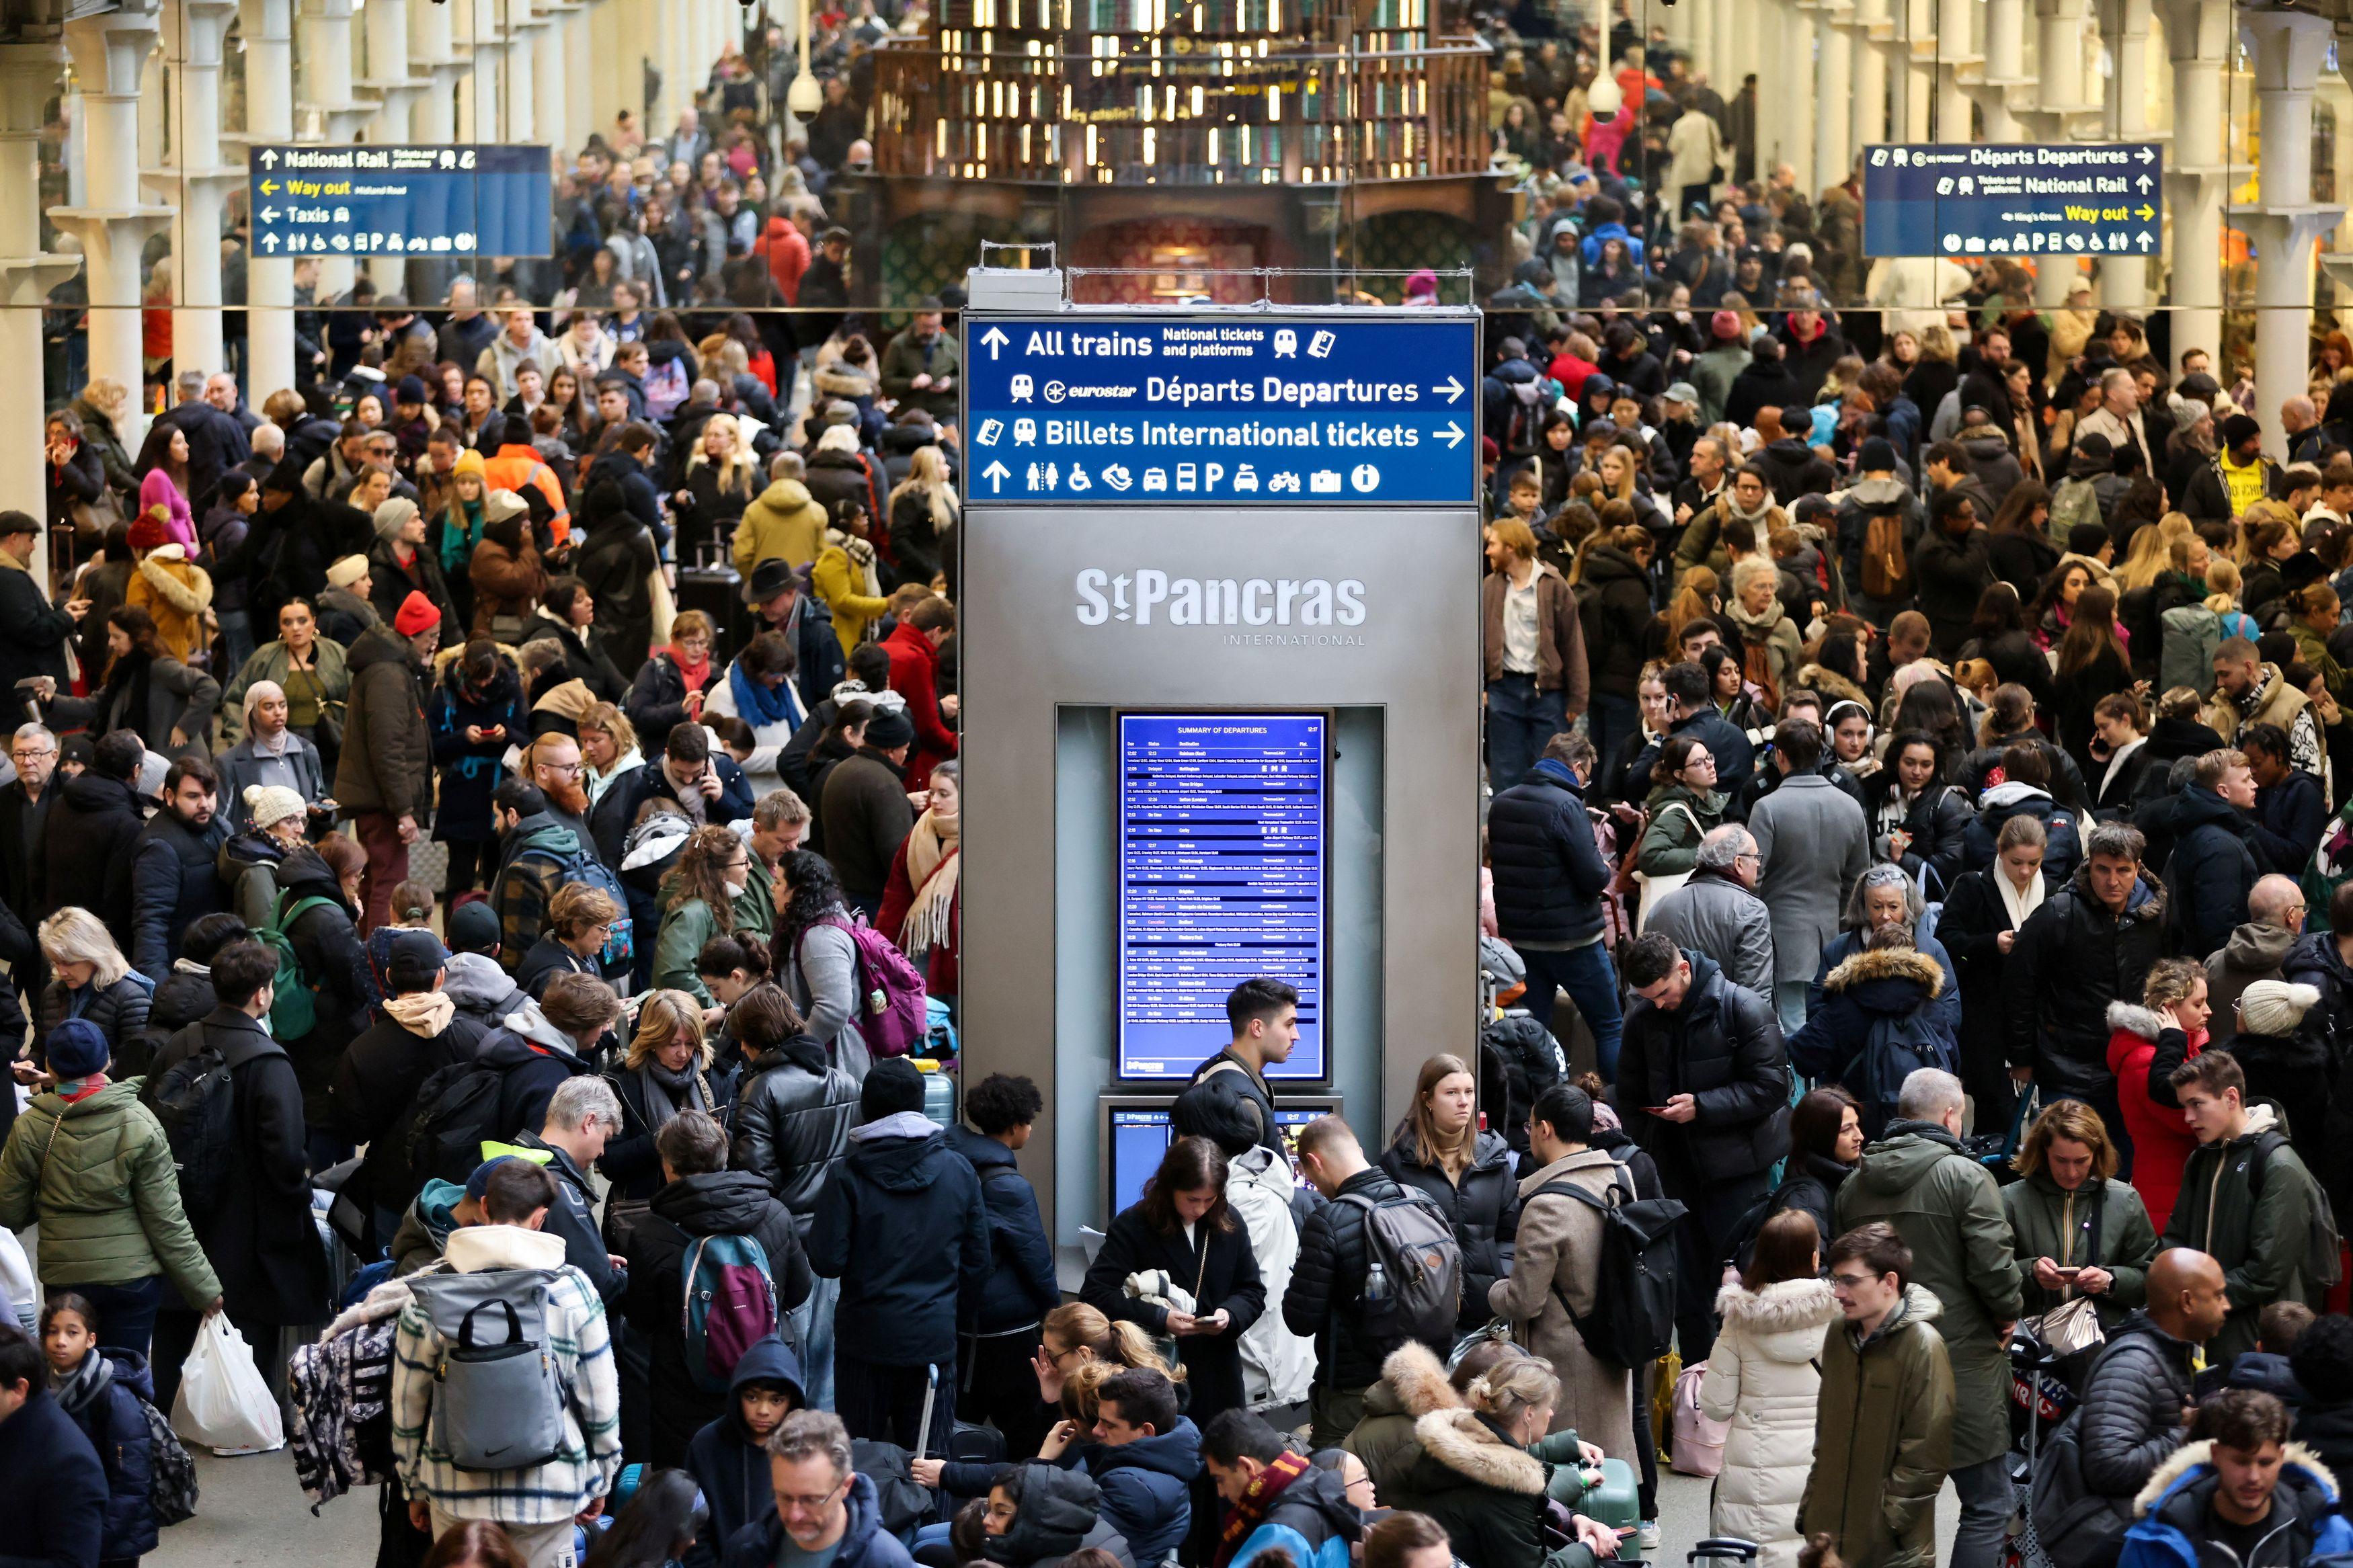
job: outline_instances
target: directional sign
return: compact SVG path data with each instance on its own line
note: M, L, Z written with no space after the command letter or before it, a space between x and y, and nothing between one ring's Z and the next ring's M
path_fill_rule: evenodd
M981 501L1265 505L1473 502L1479 491L1479 382L1476 321L1399 311L1388 317L1107 315L1030 319L968 317L965 360L971 495Z
M547 256L552 248L552 185L548 149L523 145L304 146L255 145L248 155L254 251L264 257L310 255Z
M1864 153L1863 247L1870 257L2027 255L2154 255L2161 248L2163 202L2162 151L2154 143L1955 144L1870 145Z

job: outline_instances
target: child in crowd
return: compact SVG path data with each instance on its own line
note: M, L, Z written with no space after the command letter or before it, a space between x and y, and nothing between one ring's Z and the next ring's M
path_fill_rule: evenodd
M98 1315L90 1301L75 1292L51 1294L39 1321L41 1344L48 1365L50 1394L90 1439L104 1468L109 1490L100 1552L100 1568L127 1568L158 1545L158 1525L150 1499L153 1447L144 1406L153 1397L153 1385L145 1357L132 1351L100 1348Z
M766 1442L789 1414L807 1405L799 1361L794 1350L773 1333L748 1346L737 1364L730 1384L731 1407L725 1415L700 1428L690 1443L686 1468L699 1483L709 1510L698 1552L716 1563L733 1533L774 1507Z

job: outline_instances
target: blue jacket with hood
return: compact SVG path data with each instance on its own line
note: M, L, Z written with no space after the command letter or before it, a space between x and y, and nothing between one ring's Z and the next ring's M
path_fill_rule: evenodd
M1184 1542L1191 1524L1190 1486L1202 1471L1198 1430L1190 1419L1180 1415L1173 1430L1119 1446L1091 1444L1076 1450L1101 1489L1102 1520L1125 1538L1138 1563L1160 1563L1171 1556Z
M2126 1531L2117 1568L2212 1568L2232 1562L2231 1554L2213 1542L2206 1521L2221 1477L2211 1460L2211 1441L2187 1444L2158 1467L2135 1500L2141 1516ZM2335 1479L2304 1444L2289 1442L2274 1493L2270 1529L2234 1568L2341 1568L2353 1562L2353 1525L2337 1512Z
M159 1527L149 1499L153 1458L152 1437L142 1405L153 1400L153 1388L147 1359L134 1351L94 1348L72 1381L51 1389L60 1407L90 1441L105 1473L108 1493L100 1562L134 1559L157 1549Z
M900 1111L851 1130L849 1152L818 1200L806 1246L811 1268L818 1275L842 1281L836 1318L836 1353L881 1366L914 1367L954 1360L960 1301L976 1302L989 1272L989 1229L977 1176L968 1160L947 1146L943 1130L917 1111Z
M781 1338L771 1334L746 1349L731 1379L726 1412L700 1429L690 1443L686 1468L699 1484L709 1512L706 1523L687 1560L686 1568L715 1568L723 1546L745 1527L765 1517L774 1519L773 1493L769 1461L764 1446L743 1422L741 1394L745 1385L757 1382L782 1387L795 1409L807 1407L797 1355Z

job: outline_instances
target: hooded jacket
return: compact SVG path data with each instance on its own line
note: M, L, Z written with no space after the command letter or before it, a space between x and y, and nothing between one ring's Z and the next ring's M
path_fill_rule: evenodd
M1943 1315L1953 1390L1950 1463L1957 1468L1992 1458L2008 1448L2010 1373L1995 1326L2018 1320L2023 1289L2011 1235L1993 1175L1939 1124L1897 1120L1883 1140L1867 1146L1856 1173L1841 1186L1835 1208L1840 1233L1873 1219L1890 1222L1915 1254L1911 1282L1935 1295Z
M2134 1003L2116 1001L2106 1011L2111 1032L2105 1060L2115 1079L2121 1113L2135 1152L2132 1184L2152 1221L2161 1226L2173 1211L2186 1162L2198 1144L2165 1079L2170 1070L2202 1049L2208 1038L2202 1031L2194 1044L2178 1029L2170 1016Z
M1342 1445L1364 1463L1378 1497L1388 1499L1403 1494L1420 1452L1414 1430L1419 1417L1435 1411L1468 1408L1450 1381L1448 1369L1432 1350L1416 1342L1409 1342L1385 1359L1381 1378L1365 1391L1364 1415Z
M1191 1419L1180 1415L1173 1430L1118 1446L1091 1444L1065 1453L1065 1467L1081 1458L1100 1490L1101 1522L1124 1537L1139 1563L1159 1563L1173 1555L1184 1541L1191 1523L1190 1487L1202 1473L1199 1432ZM1032 1467L1020 1500L1021 1515L1028 1516L1039 1468Z
M2092 891L2087 868L2052 892L2020 930L2002 970L2002 1005L2010 1066L2031 1066L2044 1098L2102 1094L2114 1080L2108 1068L2109 1004L2121 1000L2137 1004L2152 964L2166 953L2165 886L2144 868L2120 914L2112 914Z
M1764 447L1751 460L1766 470L1775 502L1787 509L1802 496L1830 494L1837 477L1837 470L1803 439L1786 435Z
M2223 947L2234 928L2247 919L2249 895L2261 872L2252 847L2252 816L2205 785L2193 783L2179 796L2175 815L2177 838L2168 873L2182 950L2189 954L2212 953Z
M1488 827L1498 924L1504 939L1573 946L1598 939L1602 930L1600 897L1610 880L1610 868L1599 851L1584 799L1584 787L1565 764L1542 759L1518 784L1498 793L1491 803Z
M1777 1282L1753 1293L1736 1282L1724 1285L1715 1301L1722 1329L1715 1342L1699 1390L1700 1409L1708 1418L1728 1423L1723 1468L1712 1500L1709 1533L1754 1540L1766 1549L1760 1561L1770 1568L1794 1568L1800 1542L1795 1523L1814 1453L1824 1331L1839 1321L1841 1310L1827 1281L1805 1279Z
M13 1231L40 1225L39 1272L46 1285L134 1284L164 1274L190 1309L201 1309L221 1292L220 1282L182 1208L176 1169L162 1124L139 1100L141 1082L136 1079L107 1086L69 1104L52 1091L36 1096L16 1118L0 1155L0 1226ZM16 1418L0 1425L4 1435Z
M2243 1558L2211 1541L2211 1504L2221 1479L2211 1461L2211 1441L2186 1444L2155 1471L2133 1501L2142 1517L2127 1531L2118 1568L2306 1568L2342 1563L2353 1552L2353 1527L2339 1514L2336 1478L2304 1444L2289 1441L2272 1497L2271 1528Z
M68 904L79 904L99 915L111 930L128 931L132 911L132 872L143 821L132 784L88 771L50 786L55 793L34 858L35 910L20 912L29 928Z
M1937 1296L1915 1281L1907 1285L1898 1307L1861 1343L1850 1324L1833 1325L1823 1337L1816 1447L1797 1520L1800 1535L1829 1531L1849 1568L1931 1568L1936 1561L1936 1500L1955 1464L1955 1389Z
M2293 1148L2281 1142L2256 1169L2265 1133L2286 1134L2288 1121L2280 1108L2263 1100L2247 1108L2242 1133L2219 1144L2200 1144L2185 1163L2179 1196L2159 1238L2161 1247L2188 1247L2208 1253L2223 1268L2231 1310L2223 1327L2206 1346L2210 1363L2224 1364L2238 1353L2257 1348L2256 1319L2262 1308L2275 1300L2297 1301L2318 1308L2326 1296L2308 1256L2316 1183Z
M90 1442L45 1386L45 1373L37 1373L25 1403L0 1427L0 1516L9 1521L5 1550L0 1556L6 1568L87 1568L100 1562L112 1493L107 1473Z
M97 1451L109 1484L100 1562L132 1560L156 1549L159 1527L150 1499L153 1460L153 1439L142 1406L154 1401L153 1384L146 1356L130 1350L92 1348L69 1380L50 1389L52 1395Z
M205 616L215 601L212 575L188 559L187 546L174 542L153 549L138 561L123 597L126 606L146 609L154 620L160 642L174 658L185 662L195 652L210 645L204 627Z
M449 1019L436 1031L428 993L390 999L385 1013L353 1040L335 1067L329 1092L335 1131L354 1144L366 1146L354 1196L364 1194L380 1209L397 1212L413 1197L402 1139L394 1131L408 1125L418 1089L436 1069L471 1058L488 1031L481 1022L456 1012L453 1001Z
M2035 1259L2047 1257L2063 1265L2095 1265L2113 1275L2112 1287L2096 1300L2102 1324L2111 1328L2146 1302L2146 1270L2157 1253L2157 1234L2137 1191L2126 1182L2112 1179L2090 1183L2072 1193L2060 1188L2045 1169L2001 1189L2002 1207L2013 1232L2026 1314L2039 1315L2059 1307L2068 1293L2042 1289L2032 1277Z
M833 1568L913 1568L913 1561L903 1545L883 1527L874 1478L860 1473L854 1476L845 1502L848 1523L832 1559ZM741 1528L728 1542L722 1559L723 1568L774 1568L786 1539L784 1525L771 1502L758 1518Z
M2046 888L2055 889L2069 879L2084 859L2074 816L2055 802L2049 791L2020 781L2005 780L1984 791L1978 813L1962 827L1960 862L1962 868L1992 875L2000 831L2012 816L2033 816L2045 829L2046 845L2042 872Z
M954 1356L959 1298L976 1300L989 1272L989 1235L977 1177L968 1161L947 1147L943 1131L919 1113L905 1110L851 1130L848 1158L818 1196L807 1237L808 1260L817 1274L842 1281L835 1324L837 1354L882 1366L920 1366Z
M800 1362L794 1349L774 1334L747 1347L732 1375L723 1412L693 1435L684 1467L699 1484L709 1513L689 1568L708 1568L716 1563L719 1546L749 1523L775 1513L770 1465L764 1443L744 1423L740 1398L745 1386L757 1382L784 1389L793 1408L807 1408Z
M1602 1218L1590 1205L1563 1193L1542 1194L1543 1187L1570 1183L1608 1202L1609 1186L1631 1180L1643 1197L1662 1195L1631 1169L1650 1158L1630 1145L1624 1148L1597 1146L1573 1153L1521 1177L1514 1270L1490 1289L1488 1303L1493 1313L1512 1323L1514 1342L1551 1362L1562 1387L1553 1429L1570 1428L1613 1455L1633 1451L1628 1370L1592 1353L1570 1315L1588 1316L1597 1309Z
M1506 1438L1488 1418L1468 1408L1437 1409L1416 1419L1413 1432L1419 1453L1405 1479L1402 1497L1383 1497L1392 1507L1409 1508L1435 1519L1447 1531L1457 1558L1470 1568L1523 1568L1546 1558L1545 1526L1552 1467Z
M1714 960L1703 953L1686 953L1692 974L1681 1005L1670 1011L1637 997L1626 1016L1617 1081L1630 1131L1665 1170L1709 1184L1734 1181L1767 1171L1788 1148L1788 1076L1771 1008L1753 993L1732 983ZM1662 1106L1681 1093L1694 1096L1696 1114L1689 1123L1669 1122L1639 1108Z
M1926 952L1900 950L1862 950L1840 960L1822 981L1823 1002L1788 1041L1788 1062L1810 1079L1840 1084L1862 1101L1867 1128L1885 1125L1895 1114L1893 1095L1902 1079L1884 1070L1874 1070L1873 1057L1908 1061L1918 1056L1939 1055L1948 1068L1957 1061L1958 1046L1947 1011L1930 1005L1949 994L1950 983L1943 966Z
M2235 1034L2234 1009L2249 985L2261 979L2282 979L2288 956L2299 941L2299 934L2282 926L2250 921L2234 928L2222 946L2205 961L2211 1017L2209 1044L2214 1048L2228 1049Z
M580 1046L546 1019L536 1002L526 999L485 1038L476 1055L478 1063L500 1071L502 1078L498 1120L499 1137L509 1142L520 1131L537 1131L543 1124L547 1103L556 1088L570 1078L587 1074L594 1069L579 1054Z
M732 547L735 570L748 582L754 566L764 559L783 559L795 570L812 563L822 546L829 519L802 480L786 479L772 481L746 508L736 529Z
M2143 1312L2136 1311L2113 1329L2084 1379L2072 1440L2052 1453L2059 1471L2037 1489L2035 1521L2038 1529L2070 1542L2120 1540L2135 1516L2135 1499L2186 1439L2179 1412L2194 1400L2194 1366L2200 1347L2167 1333Z
M1050 1241L1045 1232L1034 1189L1020 1173L1013 1150L959 1123L946 1130L946 1145L972 1164L979 1182L990 1231L991 1267L974 1314L965 1320L966 1330L986 1336L1026 1329L1061 1303Z
M444 993L451 996L459 1016L480 1024L486 1034L500 1025L528 1000L494 958L476 953L453 953L447 963Z
M432 782L431 743L423 709L427 676L416 659L408 641L384 626L364 632L346 653L351 679L348 714L333 793L347 816L371 812L413 816L420 824L429 819Z

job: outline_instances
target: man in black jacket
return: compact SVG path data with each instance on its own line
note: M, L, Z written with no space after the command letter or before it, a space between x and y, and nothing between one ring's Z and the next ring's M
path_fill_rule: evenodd
M134 845L131 870L134 968L160 985L168 975L180 950L182 934L194 920L228 909L227 891L216 867L218 851L227 837L227 821L216 815L218 779L209 763L190 756L174 763L164 776L164 808L146 823Z
M76 600L54 607L29 569L41 536L39 521L22 510L0 510L0 696L13 691L20 680L45 675L62 688L69 679L65 650L88 608L88 600Z
M602 1155L609 1138L621 1128L623 1112L612 1082L600 1076L585 1075L566 1079L551 1094L541 1130L519 1133L512 1142L520 1148L546 1153L548 1173L556 1179L557 1198L541 1228L565 1237L567 1263L581 1269L610 1308L629 1282L629 1274L607 1249L594 1210L596 1196L587 1174Z
M47 815L62 782L53 778L60 750L55 734L43 725L28 722L16 728L9 752L16 777L0 789L0 896L20 918L30 917L35 908L34 871L44 842Z
M2199 758L2193 781L2179 795L2173 818L2178 837L2168 870L2182 952L2193 957L2220 952L2235 928L2248 920L2248 900L2261 872L2252 847L2255 786L2244 752L2221 749Z
M1285 983L1262 976L1243 982L1229 993L1226 1005L1231 1036L1229 1045L1199 1066L1171 1108L1174 1135L1208 1137L1230 1155L1259 1143L1271 1148L1289 1164L1289 1156L1277 1128L1266 1068L1287 1059L1298 1038L1298 993Z
M1598 850L1583 795L1596 762L1592 743L1580 734L1556 734L1523 782L1493 796L1487 823L1499 932L1520 955L1527 970L1527 1011L1549 1030L1558 991L1567 990L1595 1037L1599 1069L1606 1079L1616 1078L1621 1025L1616 974L1602 940L1600 898L1612 874Z
M2130 1165L2114 1076L2106 1065L2107 1010L2113 1001L2138 1004L2152 964L2166 953L2166 887L2141 865L2145 844L2140 831L2126 825L2100 823L2085 836L2085 864L2066 885L2052 892L2018 931L2002 975L2002 1003L2012 1076L2022 1083L2038 1081L2046 1103L2060 1098L2078 1098L2099 1110Z
M453 999L444 994L449 953L428 929L395 934L385 967L383 1015L353 1038L336 1065L328 1093L336 1131L355 1145L366 1146L366 1157L346 1189L356 1202L373 1206L378 1237L389 1238L416 1194L404 1146L418 1090L427 1078L442 1068L470 1060L488 1031L480 1021L458 1014Z
M766 1180L755 1173L727 1170L727 1134L713 1117L691 1110L681 1111L661 1128L655 1140L665 1180L626 1242L629 1265L625 1310L631 1328L651 1339L652 1462L660 1467L682 1466L695 1431L725 1413L731 1400L724 1389L708 1393L700 1384L715 1368L691 1364L681 1303L689 1281L684 1276L690 1251L700 1239L720 1237L748 1237L764 1253L779 1315L797 1306L808 1296L812 1277L791 1215L769 1193Z
M2147 1274L2147 1306L2112 1332L2086 1377L2073 1434L2046 1451L2054 1468L2038 1486L2034 1522L2044 1532L2045 1549L2055 1563L2112 1561L2135 1514L2135 1500L2158 1468L2184 1444L2193 1396L2193 1368L2200 1348L2221 1330L2229 1311L2224 1275L2213 1258L2190 1248L2173 1248L2157 1255Z
M1365 1391L1381 1377L1383 1358L1396 1346L1383 1343L1369 1332L1363 1293L1369 1259L1366 1231L1368 1207L1409 1194L1385 1170L1367 1163L1356 1136L1343 1119L1330 1114L1309 1124L1298 1136L1300 1163L1314 1187L1328 1201L1314 1210L1301 1228L1298 1259L1282 1304L1284 1324L1294 1333L1314 1340L1318 1365L1310 1398L1311 1449L1337 1445L1353 1430L1363 1415Z
M119 730L99 739L89 768L65 784L48 815L33 882L33 908L24 918L30 928L70 902L90 908L113 931L127 930L130 922L132 851L144 824L133 782L145 756L143 742L135 731Z
M1040 1091L1029 1078L992 1073L966 1093L963 1110L969 1124L948 1129L947 1145L971 1163L979 1179L991 1237L991 1266L979 1297L961 1324L960 1358L965 1366L966 1422L994 1418L1013 1453L1034 1452L1047 1434L1032 1360L1040 1344L1043 1316L1061 1304L1051 1247L1031 1184L1020 1173L1015 1156L1027 1144L1044 1103Z
M1637 999L1629 1011L1616 1084L1621 1117L1658 1166L1665 1196L1684 1203L1688 1214L1680 1237L1678 1339L1686 1356L1704 1357L1714 1338L1715 1265L1726 1256L1732 1233L1769 1184L1771 1166L1788 1149L1788 1074L1774 1008L1729 979L1706 955L1683 952L1664 934L1650 931L1625 949L1625 976Z

